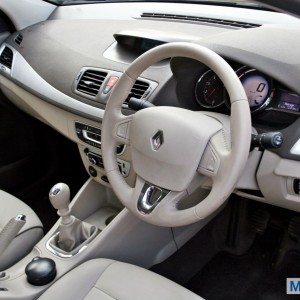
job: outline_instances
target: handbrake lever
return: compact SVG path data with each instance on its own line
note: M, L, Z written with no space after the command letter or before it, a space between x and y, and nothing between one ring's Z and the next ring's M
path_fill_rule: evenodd
M22 228L26 223L26 216L22 214L20 214L13 218L9 220L9 221L4 227L0 233L0 257L20 231Z

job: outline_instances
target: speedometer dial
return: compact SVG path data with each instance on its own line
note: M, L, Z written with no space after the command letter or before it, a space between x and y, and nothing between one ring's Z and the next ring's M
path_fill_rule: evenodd
M236 72L245 90L251 111L255 112L260 110L267 106L271 100L273 91L272 79L266 75L260 72L255 69L250 69L246 67L243 67L236 71ZM227 93L226 104L230 105L230 101Z
M252 110L262 106L265 103L269 96L271 91L271 84L267 77L262 74L261 74L255 70L250 70L242 75L240 78L241 81L245 90L249 103L249 105Z
M206 108L215 108L219 106L224 103L224 87L222 82L219 78L212 70L208 70L201 76L196 85L195 90L195 94L197 102L202 106Z

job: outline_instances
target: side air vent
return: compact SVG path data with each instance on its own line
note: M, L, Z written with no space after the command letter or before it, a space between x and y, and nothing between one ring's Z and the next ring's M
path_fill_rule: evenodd
M20 46L23 40L23 38L22 34L18 34L14 40L16 44Z
M152 19L165 20L189 22L205 24L206 23L210 23L218 25L226 26L236 28L253 28L261 26L260 24L256 24L252 23L236 21L223 19L208 18L202 17L193 16L181 15L168 14L152 13L143 13L140 18Z
M5 47L0 56L0 64L4 65L5 66L10 69L11 69L13 60L13 52L9 47Z
M95 97L98 93L101 87L101 86L107 75L107 73L102 71L92 70L86 70L81 77L78 83L77 87L77 91Z
M126 103L128 102L130 98L135 97L133 98L141 99L145 97L149 94L150 90L150 84L144 81L138 80L136 80L135 84L134 84L128 97L125 102Z

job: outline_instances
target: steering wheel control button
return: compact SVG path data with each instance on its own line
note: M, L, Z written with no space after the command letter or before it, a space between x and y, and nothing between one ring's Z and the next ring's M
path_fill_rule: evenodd
M128 128L129 123L127 122L125 123L123 123L118 126L117 131L117 136L125 139L127 138Z
M128 176L130 172L130 163L126 161L119 159L117 159L117 163L119 168L120 173L124 176L122 177L128 177Z
M105 87L104 88L103 93L106 94L110 92L110 91L114 86L117 82L119 78L118 76L111 76L108 81Z
M41 286L46 285L53 281L56 276L57 272L55 263L52 259L39 257L35 257L25 268L25 272L27 276L27 281L31 284L35 286Z
M159 203L169 192L169 191L156 186L145 183L145 184L140 195L138 202L138 210L144 214L148 214L153 211L153 210Z
M214 174L217 172L219 165L219 160L217 156L213 150L209 145L206 151L205 151L203 156L201 160L199 169L205 173Z

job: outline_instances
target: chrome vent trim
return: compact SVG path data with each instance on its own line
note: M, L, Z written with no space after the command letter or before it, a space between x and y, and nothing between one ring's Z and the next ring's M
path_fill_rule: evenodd
M22 34L18 34L15 38L14 40L16 44L20 46L23 40L23 35Z
M84 94L94 97L98 94L103 83L108 73L101 71L89 69L85 70L80 79L77 85L76 90Z
M254 28L262 26L260 25L262 24L257 24L237 21L231 20L222 19L210 18L193 16L183 15L168 14L152 13L143 13L140 18L151 19L165 20L176 21L180 21L197 23L206 24L206 23L220 25L228 27L237 28Z
M1 53L0 58L0 64L1 64L10 69L12 68L13 56L13 50L6 46L5 47Z
M150 85L148 82L144 81L138 79L133 86L126 100L125 99L125 103L128 103L129 99L133 97L139 99L146 98L150 91L151 90Z

